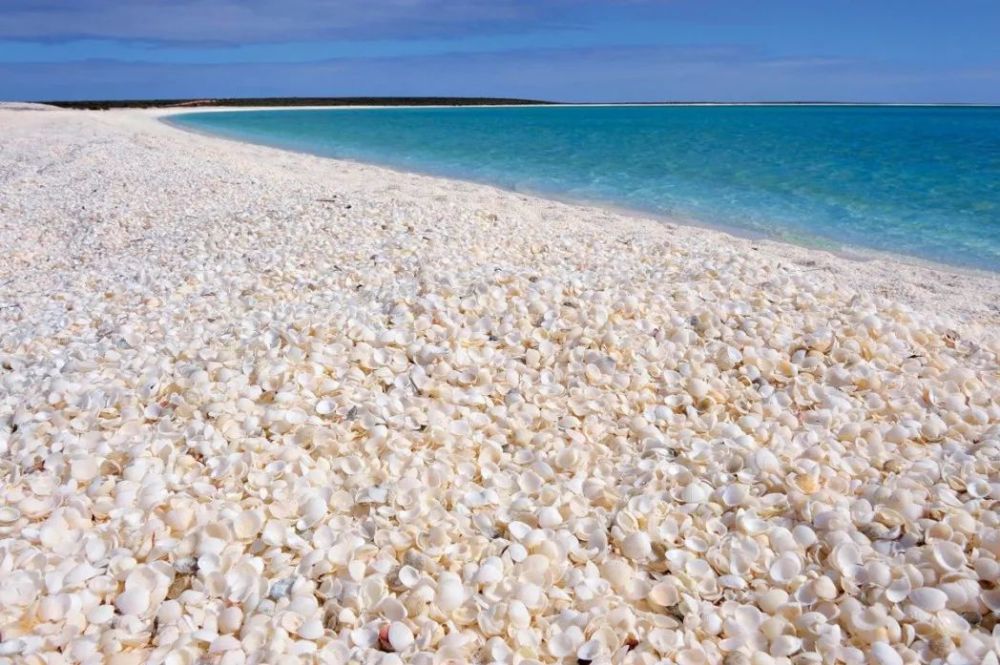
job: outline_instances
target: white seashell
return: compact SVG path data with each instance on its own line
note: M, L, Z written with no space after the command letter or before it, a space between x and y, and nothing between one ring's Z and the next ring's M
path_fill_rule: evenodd
M19 519L21 515L20 511L13 507L9 506L0 507L0 524L10 524L15 522Z
M651 602L660 607L671 607L677 604L680 600L680 596L676 586L668 582L660 582L651 588L648 595Z
M548 642L548 650L549 654L556 658L561 659L574 654L581 647L585 640L583 633L577 626L570 626L569 628L550 638Z
M141 615L149 608L151 600L149 589L138 587L133 589L125 591L118 596L115 601L115 606L123 615Z
M781 635L771 641L769 652L771 656L784 658L792 655L799 651L802 647L803 642L800 638L788 635Z
M234 606L223 609L219 614L218 619L218 624L219 630L225 633L233 633L237 632L242 624L243 618L243 614L241 608Z
M947 603L948 597L944 592L935 588L924 587L912 590L908 599L922 609L928 612L937 612L944 609Z
M657 653L666 654L674 650L676 643L674 639L675 635L674 631L661 628L657 628L650 631L646 636L646 640L649 644Z
M538 523L541 528L554 528L562 523L562 516L558 510L550 506L547 506L540 509L537 515Z
M404 651L412 645L414 641L414 636L412 630L405 624L397 621L390 624L388 631L388 641L394 651L399 652Z
M302 639L316 640L323 636L324 632L324 627L322 621L317 618L304 621L298 628L296 632Z
M911 592L912 586L909 577L902 575L892 581L886 589L885 596L890 602L897 603L901 602L907 598Z
M958 544L948 541L935 541L931 547L933 558L940 570L947 571L956 571L962 569L966 564L966 560L965 555L962 549Z
M779 584L785 584L794 579L800 574L802 567L799 557L789 552L786 552L777 558L771 565L769 569L769 573L772 580Z
M686 503L705 503L711 494L711 488L704 483L696 482L688 485L681 491L680 499Z
M527 549L522 545L518 543L514 543L507 547L506 555L509 556L511 561L517 564L527 558L528 554Z
M89 623L97 625L105 624L111 621L114 616L114 607L110 605L97 605L86 613L86 618Z
M414 567L407 565L405 565L400 568L397 575L399 580L402 585L408 588L413 588L420 581L421 577L420 573Z
M576 655L578 661L591 661L596 660L604 649L604 647L601 642L596 639L590 639L582 644L577 650Z
M461 580L455 573L445 572L439 576L437 583L434 602L438 609L445 613L450 613L457 609L465 601L465 590Z
M847 542L837 545L834 549L831 556L834 567L843 574L853 574L854 568L860 564L861 560L861 555L858 548L855 544Z
M749 497L749 493L748 489L745 485L737 484L732 485L728 485L722 490L721 497L723 504L729 507L733 507L742 505L748 501Z
M531 533L532 528L523 522L515 521L508 524L508 531L513 539L520 541L527 537Z
M396 596L386 596L378 605L378 611L383 617L391 621L401 621L406 618L408 613L404 604Z
M230 635L223 635L215 638L211 643L208 650L209 653L214 654L223 653L228 651L240 649L242 645L238 639Z
M994 613L1000 613L1000 589L991 589L989 590L984 590L981 595L983 603Z
M626 537L622 543L622 553L627 557L636 561L643 561L649 558L652 553L650 536L643 532L633 532Z
M475 579L477 583L484 585L494 584L503 579L503 565L500 559L496 557L490 557L480 566Z
M264 522L263 516L257 511L242 511L236 518L233 523L233 532L236 537L242 540L254 538L260 531L263 526Z
M876 665L903 665L904 661L897 651L891 647L888 643L879 641L871 644L871 656L872 662Z
M313 526L327 515L327 502L318 496L312 496L303 503L299 509L299 514L303 525L307 528Z

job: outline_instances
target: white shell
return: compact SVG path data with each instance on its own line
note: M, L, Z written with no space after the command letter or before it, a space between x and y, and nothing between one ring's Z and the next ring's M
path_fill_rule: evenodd
M650 537L645 532L633 532L626 537L622 543L622 553L627 557L633 560L640 561L646 560L652 553Z
M871 644L871 652L872 662L878 665L903 665L904 661L895 649L885 642L878 641Z
M802 565L797 555L787 552L776 558L769 568L770 578L779 584L784 584L792 580L798 576L802 569Z
M149 608L151 599L149 590L140 587L125 591L118 596L115 601L115 606L123 615L141 615Z
M956 571L962 569L966 564L965 555L961 547L956 543L944 541L933 542L931 549L934 560L942 571Z
M945 608L948 598L946 594L938 589L934 588L923 587L911 591L909 595L909 600L922 609L928 612L937 612Z
M324 632L324 627L322 622L319 618L315 618L306 621L301 624L296 631L299 636L305 639L312 640L316 640L323 636Z
M397 621L390 624L388 631L388 638L389 643L393 649L398 652L406 650L414 641L414 636L410 628L405 624Z
M464 602L465 596L465 590L461 580L456 574L447 572L441 574L438 579L434 601L436 606L443 612L449 613L455 610Z

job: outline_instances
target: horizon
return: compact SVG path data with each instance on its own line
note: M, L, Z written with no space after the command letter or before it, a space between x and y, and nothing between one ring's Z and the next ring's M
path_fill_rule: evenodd
M217 108L229 106L235 110L252 106L237 104L215 104L211 103L292 101L341 102L349 99L354 105L379 108L378 104L368 102L386 102L428 100L436 100L436 104L422 104L394 103L387 106L402 108L487 107L549 106L556 107L590 106L835 106L942 107L966 107L995 108L1000 107L1000 102L912 102L790 99L782 100L719 101L713 100L678 100L674 101L658 100L647 101L627 100L611 102L589 101L570 101L501 97L495 96L455 97L385 95L365 97L346 95L334 97L299 96L277 97L225 97L177 98L37 99L0 100L0 102L63 105L104 104L145 104L167 108L184 105L193 110L201 108ZM267 104L259 110L280 109L338 108L337 104L297 105ZM449 104L448 101L484 102L467 104Z
M877 6L822 0L806 4L790 0L767 0L750 7L738 2L553 0L493 2L482 0L243 0L190 0L181 8L165 0L132 5L115 0L81 0L70 6L40 4L32 0L8 0L0 11L0 99L78 101L327 97L422 97L517 98L572 103L816 103L992 105L1000 104L1000 48L983 25L1000 24L1000 6L984 0L965 0L945 6L929 0L881 2Z

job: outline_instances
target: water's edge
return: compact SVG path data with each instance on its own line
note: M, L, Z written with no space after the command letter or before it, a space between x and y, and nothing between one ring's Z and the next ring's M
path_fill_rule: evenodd
M660 224L675 225L723 233L735 238L822 253L850 261L861 263L883 261L961 276L973 276L994 279L1000 277L1000 271L933 260L908 254L891 252L847 244L816 236L805 236L794 240L688 216L668 215L651 210L623 205L600 199L591 199L552 192L507 186L501 183L465 178L426 171L407 169L391 163L329 155L324 153L238 135L211 131L176 122L175 117L208 112L249 111L336 110L428 108L397 106L393 107L252 107L231 109L226 107L175 110L171 109L157 109L153 115L161 123L173 129L199 136L242 144L259 146L295 154L305 154L334 162L375 167L399 174L414 175L492 188L525 197L619 214ZM773 104L712 104L690 103L683 106L777 106ZM835 106L951 106L945 105L889 104L885 105L865 104L839 104ZM824 104L791 104L788 106L828 106ZM808 240L814 242L797 242L796 240ZM608 106L632 106L626 104ZM568 104L559 106L578 106Z

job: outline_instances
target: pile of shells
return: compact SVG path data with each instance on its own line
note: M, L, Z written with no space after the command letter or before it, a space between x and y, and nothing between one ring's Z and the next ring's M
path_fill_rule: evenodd
M863 664L1000 663L1000 340L995 327L959 323L839 285L835 276L715 241L674 244L665 230L586 226L562 218L579 210L460 184L436 200L442 182L351 166L399 185L383 191L315 159L185 137L141 148L160 135L75 116L68 130L33 118L8 149L26 164L54 159L91 135L101 140L59 167L10 179L0 239L20 250L3 259L0 324L0 663L275 663L494 663ZM352 205L327 204L332 181ZM79 230L84 213L98 231Z

